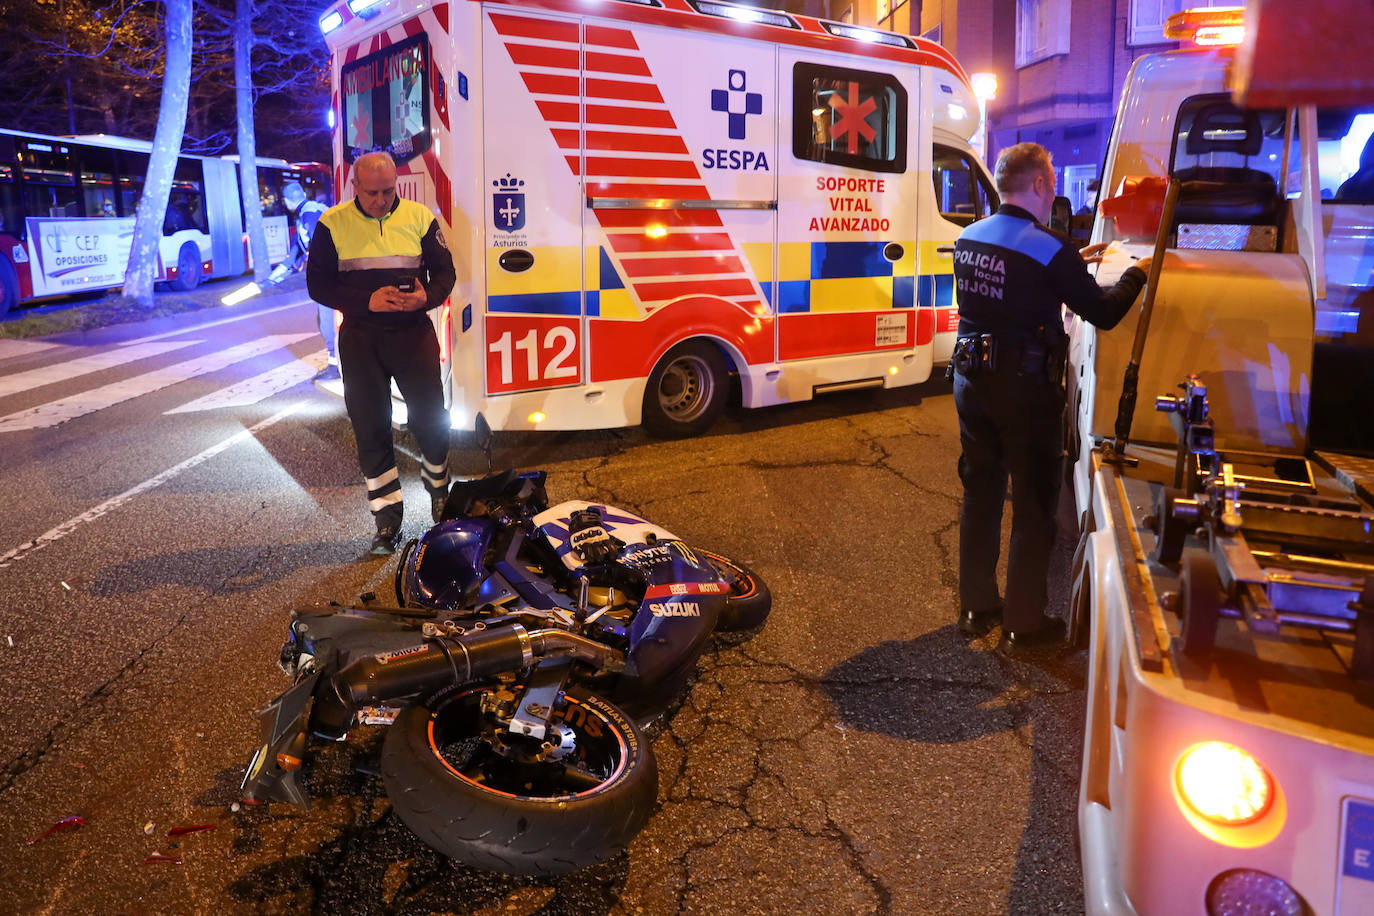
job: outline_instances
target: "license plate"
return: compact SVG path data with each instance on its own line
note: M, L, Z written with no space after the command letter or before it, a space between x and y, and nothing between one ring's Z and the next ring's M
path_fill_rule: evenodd
M1342 804L1341 844L1336 897L1336 916L1353 916L1374 913L1374 801L1347 797Z

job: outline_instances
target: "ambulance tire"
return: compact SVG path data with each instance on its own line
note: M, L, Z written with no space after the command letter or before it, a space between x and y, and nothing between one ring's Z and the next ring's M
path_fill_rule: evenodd
M724 409L728 391L728 369L724 357L715 345L704 341L693 340L684 342L673 348L661 359L650 374L643 399L642 423L648 432L661 438L685 438L701 434L713 424Z
M7 314L17 303L19 294L18 281L15 269L6 257L0 254L0 316Z
M188 241L182 245L178 253L177 266L177 277L169 281L168 285L172 289L178 291L191 291L198 287L202 279L203 273L203 268L200 249L196 243Z

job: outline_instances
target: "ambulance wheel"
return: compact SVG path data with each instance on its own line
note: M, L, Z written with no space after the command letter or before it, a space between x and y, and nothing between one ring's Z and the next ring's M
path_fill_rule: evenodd
M1210 654L1214 645L1222 606L1225 595L1215 561L1210 554L1200 550L1189 550L1183 556L1180 586L1180 640L1183 653L1196 659L1204 659Z
M186 242L180 248L177 261L177 277L168 282L171 288L178 291L192 291L201 283L203 272L200 248L193 242Z
M16 272L13 266L6 257L0 254L0 316L7 314L17 303L19 294L18 289L18 280Z
M651 434L664 438L685 438L702 433L716 421L724 408L728 389L728 371L724 358L714 345L701 341L687 341L673 348L660 361L649 376L643 403L643 425Z

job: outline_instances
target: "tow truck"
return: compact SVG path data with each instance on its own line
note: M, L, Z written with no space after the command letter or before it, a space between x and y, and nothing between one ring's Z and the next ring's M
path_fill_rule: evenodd
M1166 32L1187 47L1140 58L1127 79L1103 170L1103 199L1091 241L1111 243L1097 277L1107 283L1138 258L1153 256L1140 307L1110 334L1073 319L1070 330L1068 450L1080 531L1069 610L1071 638L1089 651L1088 697L1078 819L1087 911L1092 914L1336 914L1374 914L1374 480L1368 398L1347 396L1374 368L1369 332L1374 248L1374 199L1359 191L1359 153L1374 146L1374 107L1259 109L1235 105L1236 43L1246 25L1242 8L1177 13Z

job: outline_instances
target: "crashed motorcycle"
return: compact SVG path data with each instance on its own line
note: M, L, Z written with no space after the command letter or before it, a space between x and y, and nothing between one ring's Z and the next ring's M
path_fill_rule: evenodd
M355 724L387 725L379 771L394 811L424 842L443 854L484 869L520 875L558 874L606 860L624 849L648 820L657 796L657 769L643 729L680 697L714 632L756 630L771 611L767 586L743 564L692 546L630 511L577 500L548 505L545 471L506 472L454 483L439 523L403 548L395 576L396 607L362 606L295 612L279 663L295 683L261 713L261 742L243 782L244 799L311 805L300 778L314 748L346 739ZM489 434L479 420L479 434L490 456Z

